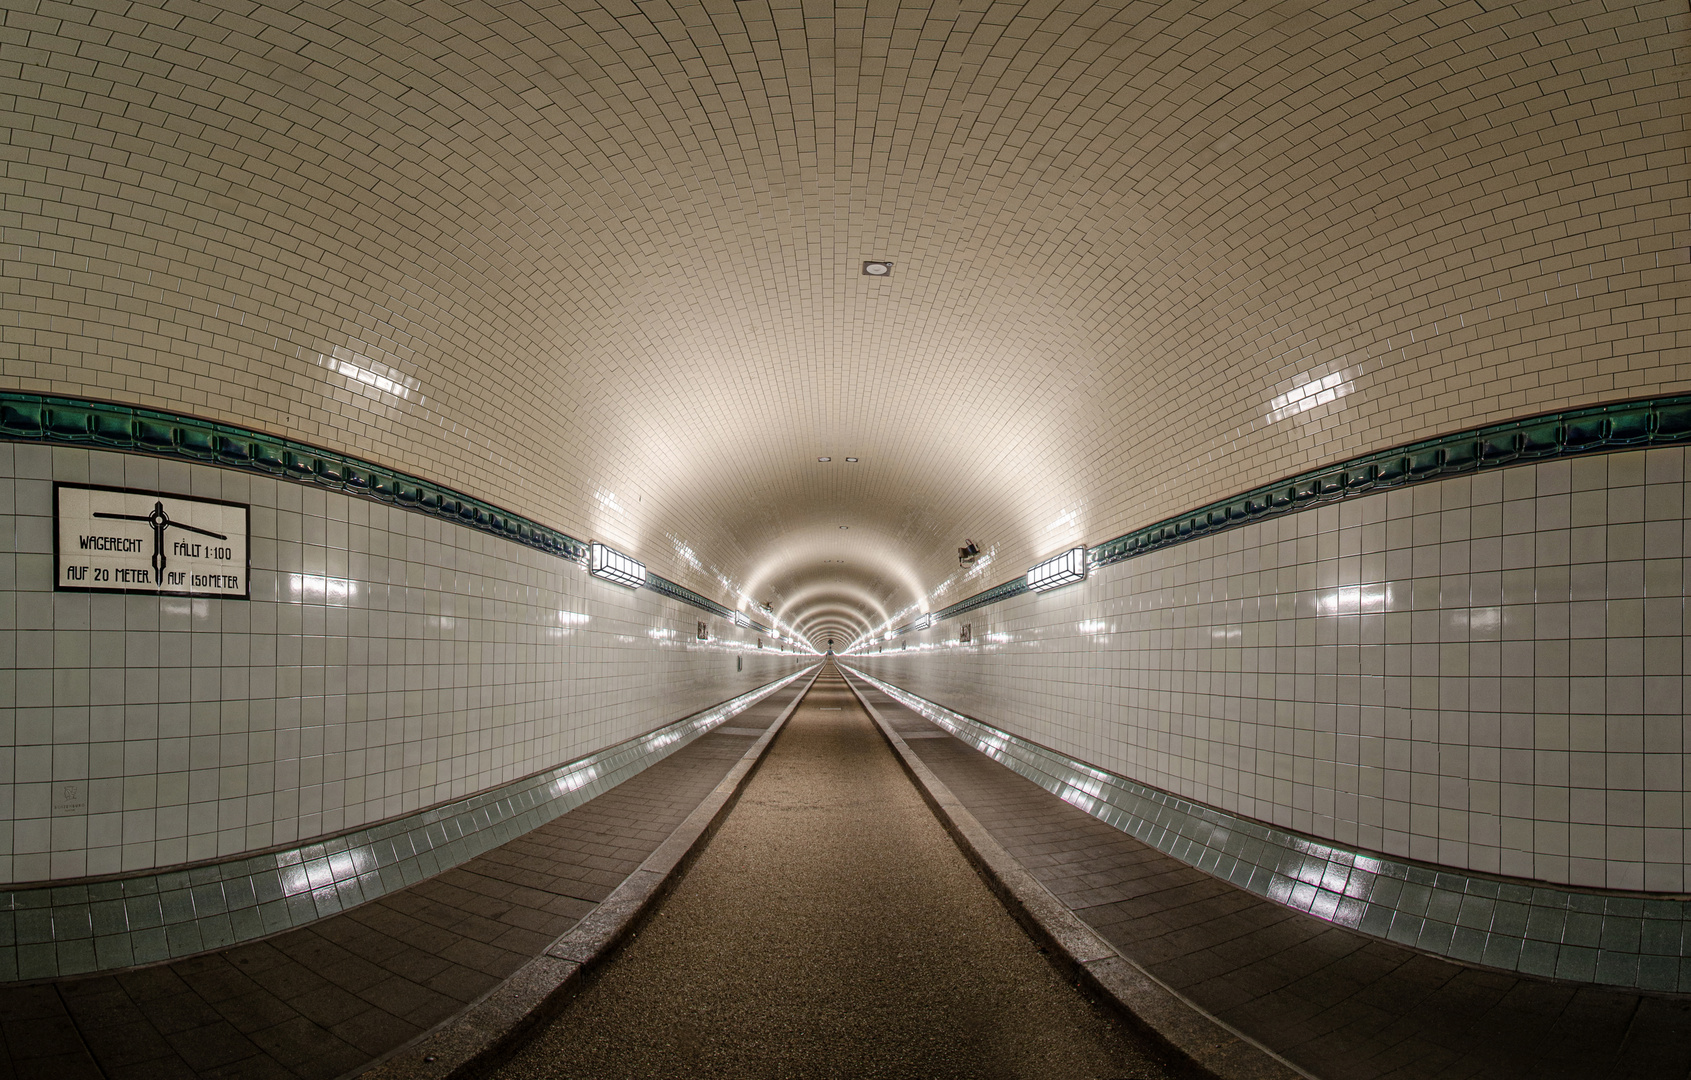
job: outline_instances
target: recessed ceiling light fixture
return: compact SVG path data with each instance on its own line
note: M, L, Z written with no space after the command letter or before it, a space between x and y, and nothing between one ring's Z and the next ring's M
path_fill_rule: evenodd
M859 463L859 458L855 457L848 457L844 460L849 463Z
M851 527L846 525L841 525L839 529L843 530L847 530Z
M884 277L890 276L893 265L890 261L880 260L870 260L862 263L862 274L867 276Z
M817 461L822 463L831 462L831 457L827 456L821 456L823 457L818 457Z

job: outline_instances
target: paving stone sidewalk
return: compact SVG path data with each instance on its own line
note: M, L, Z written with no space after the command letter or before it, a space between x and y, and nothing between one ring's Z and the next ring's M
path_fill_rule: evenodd
M1067 906L1115 947L1194 1003L1316 1076L1333 1080L1488 1078L1675 1080L1691 1075L1691 999L1546 981L1459 964L1355 933L1262 899L1163 854L1070 805L954 738L884 694L860 682L858 688L993 836Z
M492 989L586 915L673 832L804 687L802 680L732 718L730 729L714 731L575 810L453 870L307 927L208 954L119 973L0 987L0 1076L50 1080L144 1080L209 1077L237 1080L330 1080L353 1072L452 1017Z

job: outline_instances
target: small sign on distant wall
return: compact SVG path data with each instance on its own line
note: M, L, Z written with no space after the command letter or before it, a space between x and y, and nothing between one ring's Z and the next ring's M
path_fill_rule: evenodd
M87 809L87 786L85 781L57 781L52 786L51 812L55 816L70 816L85 813Z
M147 593L249 599L249 509L248 505L113 488L55 484L55 589L63 590Z

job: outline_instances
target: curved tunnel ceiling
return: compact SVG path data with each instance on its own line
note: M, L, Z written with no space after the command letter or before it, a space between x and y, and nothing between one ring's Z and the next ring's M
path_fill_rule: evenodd
M8 28L34 50L8 74L19 94L13 143L46 163L14 165L8 254L34 277L6 300L7 384L157 405L288 433L424 474L636 555L661 573L741 607L765 603L813 636L865 627L1018 574L1035 559L1325 460L1507 415L1691 386L1625 261L1685 247L1682 217L1614 195L1603 178L1684 168L1683 114L1665 9L1638 6L1587 25L1576 6L1084 4L532 3L474 4L75 9ZM970 537L993 554L990 570L960 581L953 550ZM867 259L891 260L890 277L862 274Z

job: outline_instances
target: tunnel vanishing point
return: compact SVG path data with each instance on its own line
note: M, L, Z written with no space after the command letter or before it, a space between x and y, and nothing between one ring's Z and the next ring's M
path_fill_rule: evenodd
M6 0L0 28L0 1075L466 1077L494 1067L616 961L778 754L844 752L834 708L905 778L1056 975L1185 1067L1224 1077L1679 1076L1691 1071L1691 610L1691 176L1686 125L1691 16L1683 0L1108 1L330 0Z

